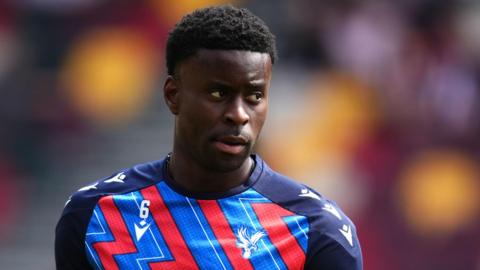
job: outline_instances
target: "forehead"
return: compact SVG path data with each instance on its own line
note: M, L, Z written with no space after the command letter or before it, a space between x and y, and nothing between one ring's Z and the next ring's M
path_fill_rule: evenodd
M269 53L265 53L237 50L220 50L200 49L191 57L179 65L179 74L182 79L186 77L194 77L204 79L212 79L248 81L259 79L270 80L272 64Z

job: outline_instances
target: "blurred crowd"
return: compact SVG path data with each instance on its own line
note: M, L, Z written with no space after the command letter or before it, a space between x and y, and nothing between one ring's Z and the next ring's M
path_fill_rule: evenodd
M72 137L86 137L99 130L126 128L140 115L161 104L161 100L153 100L154 92L161 89L164 77L164 46L169 29L182 15L195 8L215 4L229 3L247 7L266 21L277 38L280 59L275 67L271 93L271 113L258 150L274 168L313 187L338 202L356 224L364 253L366 270L424 269L480 269L480 181L479 177L480 55L480 3L472 1L422 0L393 1L367 0L245 0L241 1L201 0L104 0L100 1L0 0L0 111L0 240L16 224L16 215L29 200L22 200L56 167L47 161L53 148L68 160L74 160L76 151L82 151L82 146L69 142Z

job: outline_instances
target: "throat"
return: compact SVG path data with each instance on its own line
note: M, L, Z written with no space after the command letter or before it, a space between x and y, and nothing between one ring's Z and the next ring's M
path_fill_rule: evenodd
M202 168L203 167L192 165L186 166L186 162L182 164L181 160L176 159L174 154L168 154L166 161L166 169L169 181L180 188L190 193L217 193L226 192L247 182L250 176L254 171L256 164L255 160L251 157L247 158L240 168L227 172L218 172Z

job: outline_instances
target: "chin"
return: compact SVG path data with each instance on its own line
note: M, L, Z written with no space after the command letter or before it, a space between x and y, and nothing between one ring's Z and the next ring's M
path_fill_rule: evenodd
M225 155L217 156L213 159L205 160L207 164L203 164L210 170L220 172L228 172L233 171L238 169L244 164L246 160L249 156L248 152L247 154L237 155L234 156L230 155Z

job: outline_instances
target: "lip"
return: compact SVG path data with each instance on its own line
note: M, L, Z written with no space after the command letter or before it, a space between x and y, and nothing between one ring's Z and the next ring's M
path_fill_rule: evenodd
M218 138L215 139L213 143L216 148L220 151L229 154L239 154L244 151L248 143L248 141L245 137L241 136L237 136L229 135L227 136L222 136Z
M228 135L224 136L221 136L217 138L215 140L223 143L234 145L245 145L248 143L248 139L243 136Z

